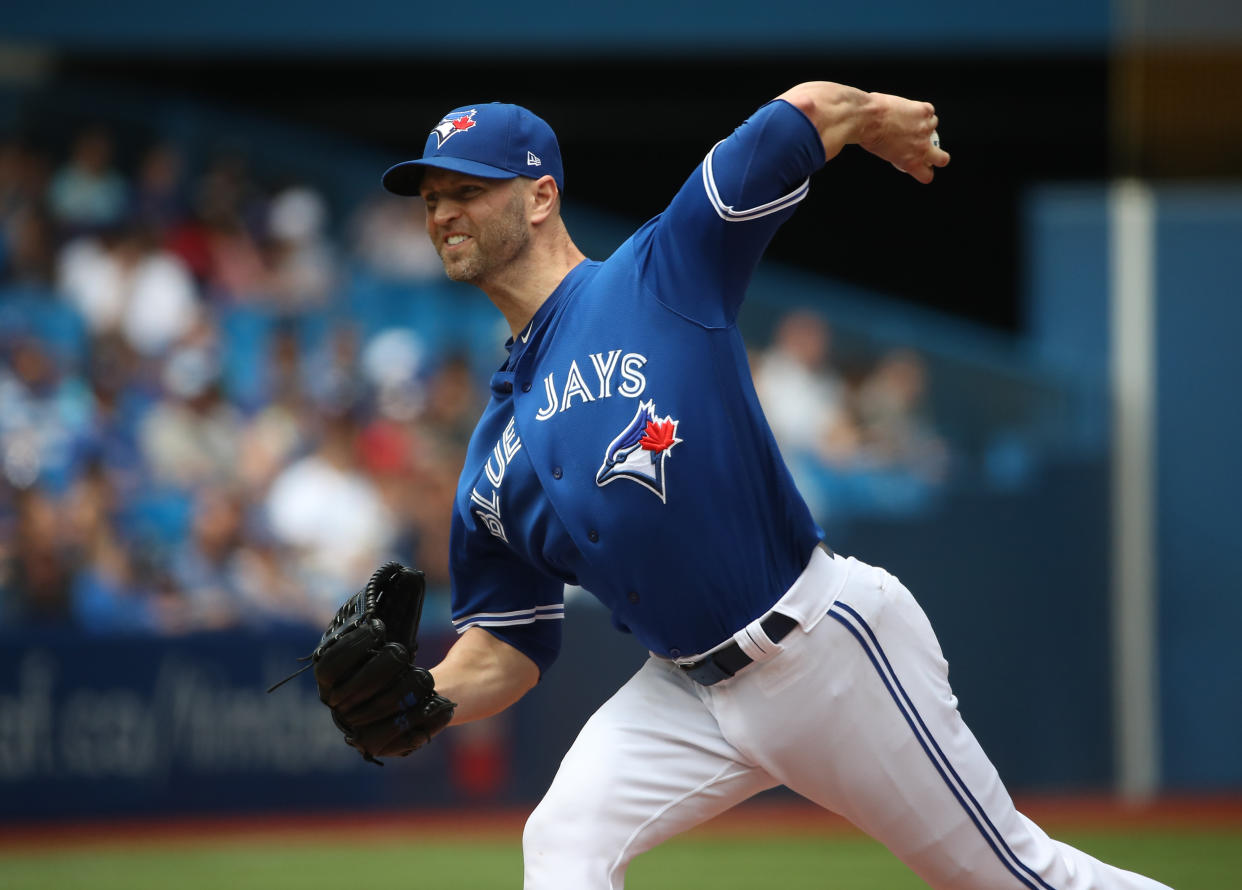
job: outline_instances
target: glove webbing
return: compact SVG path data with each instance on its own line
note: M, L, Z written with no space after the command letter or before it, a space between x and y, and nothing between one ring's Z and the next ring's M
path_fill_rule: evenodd
M313 659L327 639L361 624L369 613L374 611L377 598L370 585L365 589L354 594L339 608L314 651L306 656L299 657L295 661L308 663L267 689L268 694L313 667Z

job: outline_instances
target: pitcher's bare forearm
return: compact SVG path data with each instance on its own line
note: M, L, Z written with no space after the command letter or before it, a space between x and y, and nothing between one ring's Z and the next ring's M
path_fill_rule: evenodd
M516 702L537 684L539 669L530 658L482 628L472 627L457 640L441 662L431 669L438 692L458 704L451 725L478 720L500 712Z
M931 103L911 100L888 94L867 92L841 84L825 81L812 81L799 84L777 97L789 102L805 114L819 133L827 161L833 159L846 145L856 144L924 183L931 182L936 167L943 167L949 163L949 154L930 142L939 120Z

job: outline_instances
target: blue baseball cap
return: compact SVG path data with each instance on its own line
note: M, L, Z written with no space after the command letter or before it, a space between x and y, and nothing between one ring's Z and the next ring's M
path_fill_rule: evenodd
M554 132L544 120L523 107L511 104L495 102L459 107L445 115L429 134L421 158L396 164L383 173L382 184L391 193L406 196L417 196L425 167L435 167L486 178L510 179L520 176L535 178L551 174L563 192L563 172L559 145Z

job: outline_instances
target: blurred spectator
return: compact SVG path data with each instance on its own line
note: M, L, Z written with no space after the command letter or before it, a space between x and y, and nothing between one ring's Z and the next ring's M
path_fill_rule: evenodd
M44 289L52 285L55 276L56 232L52 219L38 206L32 206L15 212L9 219L3 235L3 248L0 252L0 283Z
M779 447L788 456L807 454L830 460L847 460L854 450L856 438L847 408L844 383L830 361L832 333L828 321L812 310L797 310L785 314L777 324L771 345L757 357L753 367L756 390Z
M208 283L211 262L209 234L190 198L185 159L181 146L165 139L149 145L140 160L134 182L128 218L131 224L149 231L154 242L182 263L200 290Z
M202 267L195 267L205 287L205 296L212 301L226 304L248 302L262 297L267 285L267 269L260 242L267 223L268 207L267 196L252 178L246 157L237 151L221 150L212 155L205 168L192 185L190 199L196 239L189 242L193 249L203 252Z
M296 186L284 189L274 196L268 208L266 236L268 276L267 292L278 309L284 312L298 312L323 307L338 284L335 252L327 238L327 205L319 192L306 186Z
M278 325L267 340L267 360L260 375L255 408L246 421L241 436L237 474L239 481L251 491L264 491L279 472L304 451L308 434L310 407L305 385L300 339L296 328L291 325Z
M264 344L267 348L266 363L262 375L264 379L263 396L269 401L283 401L300 409L304 406L308 397L307 374L304 359L300 332L296 324L285 322L276 325Z
M163 621L156 602L141 585L130 555L111 527L102 526L94 530L87 542L74 578L72 592L74 618L82 629L94 634L166 632L170 623Z
M466 453L442 441L421 451L415 469L404 487L394 487L393 508L401 518L399 525L406 537L401 548L425 574L428 587L447 594L450 587L449 563L450 541L450 524L447 520L455 506L456 484Z
M207 485L227 485L236 472L244 420L239 410L223 396L217 359L204 346L186 346L169 355L163 374L164 395L143 418L139 430L139 443L152 480L184 491Z
M163 246L183 263L192 276L202 296L209 300L213 295L210 289L213 272L213 255L212 230L192 212L166 227L163 236Z
M245 607L242 617L244 624L260 629L282 624L321 626L323 617L322 607L311 600L297 573L298 565L290 552L260 522L248 525L235 559L237 588L241 601Z
M426 398L422 413L426 427L445 440L450 449L464 452L478 417L487 402L478 385L468 356L459 352L450 355L442 362L426 387Z
M325 619L337 609L344 596L386 558L395 536L395 521L376 486L360 468L356 447L358 420L351 411L322 412L315 450L285 468L272 483L265 502L265 518L274 536L283 544L293 549L316 611Z
M371 337L359 357L360 370L375 394L376 408L383 417L399 422L410 421L425 410L426 390L423 378L426 347L416 332L406 327L389 327Z
M146 356L160 356L197 323L201 311L195 282L184 264L176 256L158 246L149 228L126 226L100 237L84 236L73 240L62 249L58 263L57 282L71 303L84 317L92 333L97 336L119 330L137 352Z
M347 238L351 252L368 270L383 278L409 282L438 281L443 278L443 266L426 232L426 211L421 199L399 198L385 194L362 204L348 225Z
M92 460L67 494L64 507L65 514L64 533L74 552L75 575L72 586L72 606L74 617L82 628L93 633L153 632L162 628L150 599L141 588L128 548L118 533L120 523L119 494L108 466L99 460Z
M110 529L118 519L118 492L112 480L110 470L102 460L95 458L86 462L82 472L66 492L63 505L65 514L63 532L67 541L78 550L86 550L94 537L102 530Z
M168 561L168 572L178 592L182 613L178 616L185 627L197 630L211 630L237 626L241 621L242 594L240 589L237 560L242 541L245 501L239 493L221 487L205 486L195 492L190 534L172 553Z
M249 161L244 153L233 149L221 149L213 153L191 190L192 209L208 226L239 227L252 235L261 232L265 225L267 214L267 196L251 175Z
M42 205L47 185L45 178L38 175L37 168L33 160L35 156L20 140L12 138L2 138L0 142L0 231L16 215L33 207Z
M368 396L365 378L361 375L359 334L355 326L346 320L337 320L330 325L313 349L308 362L313 371L305 377L306 392L316 407L330 413L341 413L359 408Z
M90 419L79 442L80 459L85 466L95 462L106 468L109 481L121 497L132 497L146 480L147 469L137 432L140 419L159 396L158 389L150 392L138 375L139 359L119 335L97 337L91 344L87 362L86 377L93 401Z
M160 244L190 216L184 181L184 161L180 149L170 142L159 142L150 146L142 156L134 182L129 217L133 221L151 231Z
M867 464L904 469L927 481L941 481L946 473L948 456L945 444L935 432L925 410L927 371L923 359L912 350L898 349L883 355L859 388L857 406L861 435L860 448Z
M65 623L71 618L72 553L62 532L61 512L55 499L37 486L14 492L14 541L4 575L8 591L10 619L16 618L25 624L52 624Z
M213 302L226 305L230 304L255 302L262 299L267 287L267 266L259 243L240 221L232 219L206 221L204 228L206 258L204 279L206 296Z
M73 468L76 445L89 429L92 409L91 395L84 382L76 376L64 374L45 344L30 336L20 336L5 349L5 364L0 365L0 456L5 482L19 489L37 484L63 489Z
M42 157L15 139L0 140L0 283L45 287L52 282L57 233L55 223L46 210L47 164Z
M85 129L76 134L68 160L55 173L50 184L47 199L50 212L67 233L95 232L119 224L127 211L129 199L127 180L114 166L114 137L107 127L97 125Z

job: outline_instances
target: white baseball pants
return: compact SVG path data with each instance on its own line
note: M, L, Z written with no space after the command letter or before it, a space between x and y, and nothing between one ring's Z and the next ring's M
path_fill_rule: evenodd
M806 572L774 608L801 622L776 645L754 623L734 637L757 662L714 686L699 685L668 660L653 657L589 719L565 758L547 794L529 818L524 834L525 890L621 890L632 858L769 788L781 784L846 819L884 845L936 890L1169 890L1155 881L1111 866L1051 838L1017 810L991 762L961 718L948 679L948 667L927 617L908 590L887 571L817 549Z

